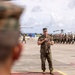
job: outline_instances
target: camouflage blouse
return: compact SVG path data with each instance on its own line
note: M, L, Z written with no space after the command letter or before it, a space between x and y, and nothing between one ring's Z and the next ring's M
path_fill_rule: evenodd
M49 35L47 35L47 37L43 35L39 37L38 40L39 41L43 41L46 37L47 39L47 41L43 42L41 45L40 51L43 52L48 53L50 49L50 45L51 46L48 42L49 42L53 41L52 37Z

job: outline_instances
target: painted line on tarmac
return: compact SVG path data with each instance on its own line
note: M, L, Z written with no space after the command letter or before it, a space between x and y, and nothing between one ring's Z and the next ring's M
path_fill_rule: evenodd
M56 71L64 75L68 75L67 74L61 71L57 70Z
M62 74L63 75L67 75L67 74L63 72L58 70L54 70L53 72L57 72ZM25 71L28 72L38 72L36 73L41 72L43 71L40 70L36 71ZM50 71L45 71L48 72Z

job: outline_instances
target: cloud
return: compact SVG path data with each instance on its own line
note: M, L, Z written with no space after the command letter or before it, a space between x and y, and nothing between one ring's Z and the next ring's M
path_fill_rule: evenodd
M75 0L71 0L68 5L70 9L75 9Z
M43 10L39 7L41 6L35 6L32 10L31 12L41 12Z
M18 4L25 7L26 5L26 11L24 11L20 20L22 26L23 25L29 25L27 26L32 25L34 25L34 28L32 29L31 30L35 32L37 28L39 31L36 32L42 31L39 29L41 29L46 26L48 27L50 33L51 32L55 30L63 28L63 29L73 31L74 33L75 29L75 0L16 0L16 3L14 0L14 3ZM23 30L26 32L29 30L27 29L28 30ZM32 11L36 11L37 12L32 12ZM35 23L38 23L38 26L37 24ZM41 26L39 26L40 23Z

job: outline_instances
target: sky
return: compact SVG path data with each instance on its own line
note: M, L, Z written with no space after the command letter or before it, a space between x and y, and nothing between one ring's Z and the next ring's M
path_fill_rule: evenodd
M75 32L75 0L12 0L12 2L23 7L24 9L23 13L22 14L20 19L21 31L24 33L42 33L42 29L45 27L48 28L48 32L51 33L53 33L53 31L58 30L64 29L65 31L63 32Z

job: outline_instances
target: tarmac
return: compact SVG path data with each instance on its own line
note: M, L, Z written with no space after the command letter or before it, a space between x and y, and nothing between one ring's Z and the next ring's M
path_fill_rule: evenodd
M39 72L38 73L42 72L41 68L40 53L40 46L37 45L37 38L28 38L26 39L27 43L25 43L27 44L23 43L23 50L21 54L21 56L19 60L15 62L12 68L12 73L20 73L33 72L31 73L35 72ZM53 44L55 45L51 46L52 58L54 70L54 74L56 71L58 73L62 73L59 75L75 75L75 44ZM47 70L45 71L49 72L48 68L48 64L46 61L46 64ZM20 43L22 39L21 37L20 41ZM30 75L34 75L36 74L30 74ZM25 74L25 75L29 75L29 74ZM39 75L37 73L36 75Z

